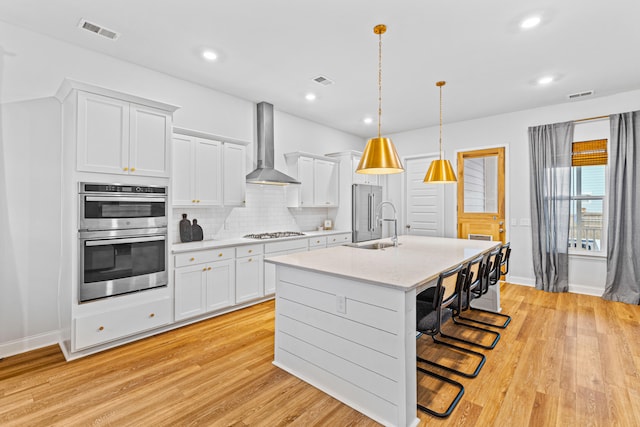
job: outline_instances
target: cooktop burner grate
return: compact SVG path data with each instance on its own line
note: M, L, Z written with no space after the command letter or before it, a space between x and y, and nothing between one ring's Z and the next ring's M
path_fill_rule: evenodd
M299 236L304 236L305 234L301 232L291 231L284 231L280 232L271 232L252 234L248 234L243 237L245 238L258 239L269 239L286 237Z

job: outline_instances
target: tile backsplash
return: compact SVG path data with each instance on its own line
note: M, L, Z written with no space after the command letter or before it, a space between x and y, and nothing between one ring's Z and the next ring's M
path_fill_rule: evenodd
M197 219L198 224L202 227L205 240L235 238L251 233L278 231L311 231L322 225L325 219L335 220L336 208L286 208L286 187L280 186L248 184L246 188L246 207L173 208L171 222L174 243L180 243L179 230L179 222L182 218L182 214L186 213L189 220Z

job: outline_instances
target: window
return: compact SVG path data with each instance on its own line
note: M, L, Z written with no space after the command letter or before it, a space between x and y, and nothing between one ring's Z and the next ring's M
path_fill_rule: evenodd
M578 252L604 252L606 226L605 219L605 194L607 155L607 139L588 141L574 142L572 148L571 202L571 209L569 243L569 247Z

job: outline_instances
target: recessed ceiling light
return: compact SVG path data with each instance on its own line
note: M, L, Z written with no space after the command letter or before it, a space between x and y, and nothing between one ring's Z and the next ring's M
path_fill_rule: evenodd
M313 93L308 93L305 95L305 99L309 101L314 101L316 99L316 95Z
M368 125L373 123L373 119L371 117L367 117L363 119L363 122Z
M541 19L540 16L533 16L523 20L520 25L521 29L529 29L533 28L537 26L541 23Z
M218 56L214 51L210 50L204 50L202 53L202 57L207 60L210 61L215 61L218 57Z
M546 76L538 79L537 82L540 85L545 85L549 84L554 81L554 77L552 76Z

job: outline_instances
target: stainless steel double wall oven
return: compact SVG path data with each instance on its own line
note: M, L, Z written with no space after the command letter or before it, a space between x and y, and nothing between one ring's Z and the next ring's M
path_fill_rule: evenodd
M79 183L79 240L80 272L79 301L83 302L164 286L168 284L167 261L167 212L168 208L167 187L157 186L142 186L115 184Z

